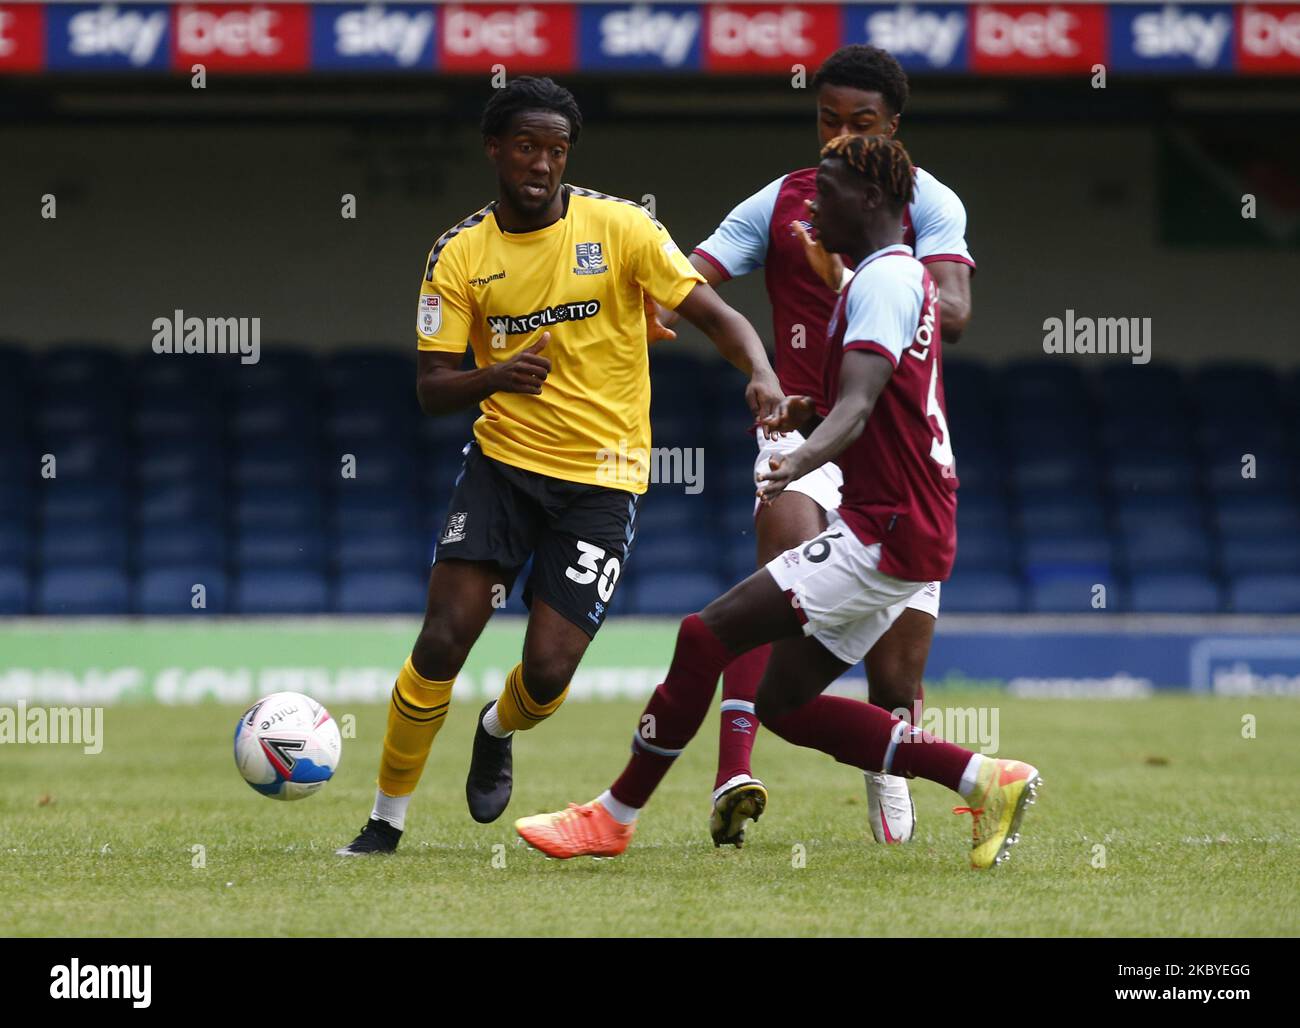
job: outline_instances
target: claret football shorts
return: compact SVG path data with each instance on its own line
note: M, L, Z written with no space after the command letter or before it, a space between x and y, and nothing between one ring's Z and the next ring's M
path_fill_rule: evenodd
M533 565L522 597L528 606L537 597L593 637L604 619L632 547L639 496L625 490L571 482L508 465L484 455L475 440L465 447L465 462L455 484L446 519L436 545L434 562L451 559L492 562L500 566L509 589L531 556Z

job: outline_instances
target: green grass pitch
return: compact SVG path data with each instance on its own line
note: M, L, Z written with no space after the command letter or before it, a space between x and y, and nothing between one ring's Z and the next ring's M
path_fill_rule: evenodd
M121 706L106 710L104 752L89 757L73 746L9 745L0 750L0 935L525 935L1294 935L1300 923L1299 703L1285 699L1171 696L1142 701L1032 701L991 694L932 693L931 704L999 706L1002 754L1036 762L1046 783L1010 862L987 874L968 870L968 818L949 813L957 797L929 782L915 783L919 838L909 845L885 848L870 842L861 775L817 753L797 750L766 732L759 737L755 767L771 791L770 807L743 850L713 849L706 827L717 727L716 710L647 810L630 851L615 861L553 862L515 844L513 818L596 796L622 767L640 706L631 702L575 703L516 743L516 791L508 813L494 826L476 826L465 811L463 785L476 702L460 701L438 739L396 857L341 861L332 852L359 829L369 810L385 710L334 704L334 716L355 715L357 738L345 739L341 770L320 795L294 804L260 798L239 779L229 749L237 708ZM1255 739L1242 738L1245 714L1255 715Z

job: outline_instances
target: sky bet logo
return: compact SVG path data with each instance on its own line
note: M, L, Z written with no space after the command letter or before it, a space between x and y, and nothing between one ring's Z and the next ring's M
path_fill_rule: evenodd
M958 70L966 67L967 9L962 5L923 5L901 4L886 6L845 6L845 40L851 42L863 42L885 49L894 55L905 68Z
M1144 5L1111 7L1111 50L1113 66L1119 71L1228 69L1231 53L1230 40L1233 23L1233 9L1227 5Z
M696 7L676 4L653 4L613 5L584 5L580 10L582 63L585 68L698 68L700 60L701 15Z
M48 6L51 43L49 61L51 68L72 69L108 68L161 70L167 66L169 51L170 12L166 7L137 4L77 5Z
M313 62L315 66L330 68L431 68L433 64L435 14L432 8L373 3L362 5L320 5L313 8Z

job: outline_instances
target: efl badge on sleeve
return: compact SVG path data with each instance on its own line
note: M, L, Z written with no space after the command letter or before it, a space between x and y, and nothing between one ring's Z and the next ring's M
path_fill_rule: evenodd
M442 325L441 302L441 297L436 294L420 295L417 324L419 333L426 336L433 336L438 332Z

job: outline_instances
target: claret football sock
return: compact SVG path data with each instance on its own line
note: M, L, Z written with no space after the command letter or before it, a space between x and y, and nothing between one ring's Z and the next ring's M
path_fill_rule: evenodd
M657 687L642 715L633 739L632 757L610 791L619 802L636 809L643 807L676 758L693 737L707 714L722 670L735 656L695 613L681 622L672 662L664 682Z
M408 656L397 678L391 697L378 781L381 797L377 797L375 817L390 820L381 810L383 796L390 799L409 798L418 783L434 740L445 719L455 678L445 681L434 681L420 676ZM405 807L386 806L388 813L404 816Z
M723 681L717 773L714 786L715 790L733 778L751 775L751 758L759 723L754 711L754 703L758 686L770 656L771 646L766 644L739 656L729 663L723 673Z
M772 731L793 744L821 750L843 763L869 771L881 771L903 777L923 777L958 791L973 755L971 751L939 739L897 718L880 708L854 700L823 695L767 724Z
M504 738L512 732L533 728L556 712L567 697L568 687L555 699L547 703L540 703L530 695L524 680L522 663L515 666L507 676L501 695L493 706L486 711L482 722L485 731L497 738Z

